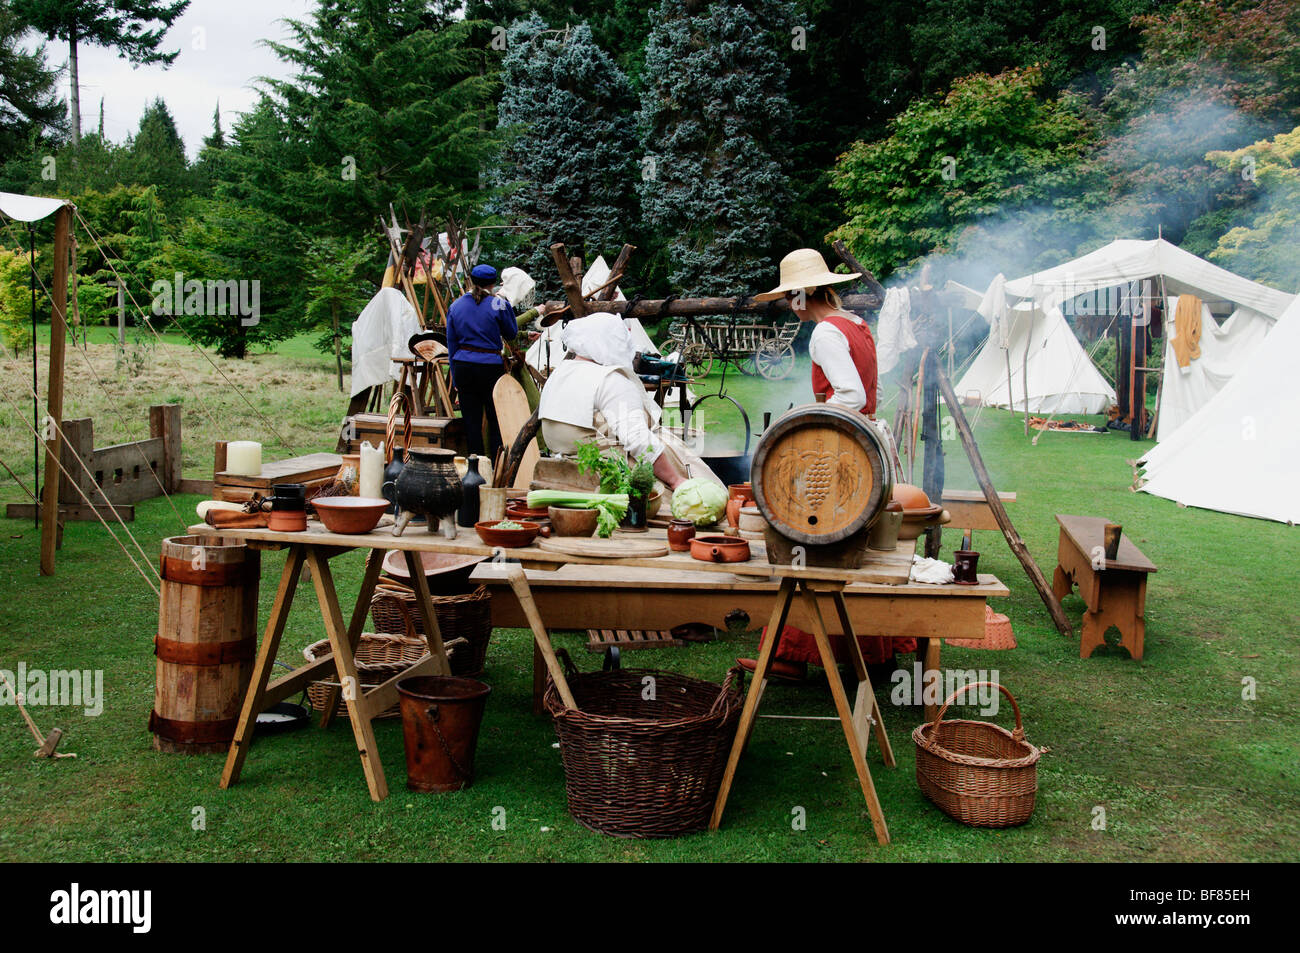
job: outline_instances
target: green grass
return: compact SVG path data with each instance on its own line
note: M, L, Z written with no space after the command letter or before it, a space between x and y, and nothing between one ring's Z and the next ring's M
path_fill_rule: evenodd
M379 722L376 735L393 794L382 805L370 803L346 721L258 742L249 757L242 782L227 792L216 788L223 758L153 753L146 724L153 693L157 600L98 523L69 524L56 577L37 576L38 536L29 522L1 521L0 574L6 596L0 603L0 667L103 669L107 703L99 718L68 708L36 708L32 714L44 730L58 724L76 760L37 761L17 710L0 706L0 860L899 860L1292 860L1300 847L1300 716L1296 714L1299 534L1291 527L1191 509L1129 490L1139 447L1124 435L1047 435L1031 447L1012 415L986 410L975 427L998 487L1020 494L1010 514L1049 577L1058 538L1054 512L1101 515L1116 519L1160 568L1148 588L1146 657L1139 663L1112 649L1081 661L1076 645L1061 637L998 533L976 533L982 570L996 573L1013 592L994 606L1011 617L1020 647L1004 653L944 648L945 668L994 668L1021 704L1029 740L1052 749L1040 762L1038 809L1029 825L1000 832L967 829L944 817L918 793L910 734L920 710L895 707L879 692L899 768L885 770L873 742L868 758L895 842L877 847L838 726L828 722L761 721L743 762L721 831L669 841L635 843L581 829L566 812L562 768L549 720L530 714L531 649L526 631L496 631L484 678L493 686L478 752L478 781L472 789L445 797L406 792L400 724ZM720 679L736 655L753 654L753 639L632 654L630 663ZM323 632L310 585L300 588L281 658L292 665ZM770 713L825 714L831 702L823 684L769 686L764 703ZM132 530L149 556L181 526L165 500L140 503ZM728 384L749 410L757 431L763 409L785 409L768 386L728 374ZM346 601L360 580L360 553L337 558L335 575ZM957 442L948 441L948 486L976 486ZM283 554L265 554L261 599L264 620ZM557 636L586 670L598 666L576 633ZM277 406L305 399L268 388L259 395ZM1077 628L1083 603L1072 595L1064 605ZM1244 677L1256 679L1258 699L1242 700ZM794 808L807 811L807 830L792 830ZM206 831L191 830L195 807L206 811ZM1106 809L1107 830L1090 827L1097 806ZM506 830L491 826L495 808L505 808ZM197 498L176 501L187 514Z

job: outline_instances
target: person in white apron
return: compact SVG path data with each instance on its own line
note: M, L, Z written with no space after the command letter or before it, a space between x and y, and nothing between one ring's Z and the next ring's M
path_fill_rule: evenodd
M539 407L542 436L549 450L562 456L573 457L580 443L594 441L603 446L620 446L632 460L652 459L655 477L671 491L690 477L706 477L722 485L707 465L674 434L660 426L660 411L633 370L634 346L624 321L616 314L598 313L570 321L560 337L566 358L553 370L542 389Z

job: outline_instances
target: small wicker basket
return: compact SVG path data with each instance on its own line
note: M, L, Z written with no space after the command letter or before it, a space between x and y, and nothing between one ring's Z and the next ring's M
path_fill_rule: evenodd
M458 595L432 596L431 600L444 644L462 638L467 643L451 660L453 676L478 677L482 672L492 631L490 590L480 585L474 592ZM403 584L385 578L377 587L370 604L371 617L377 630L389 632L403 632L409 636L424 636L423 618L416 608L414 592Z
M377 687L421 659L429 651L423 637L412 637L407 635L362 633L354 657L361 691ZM319 681L308 684L307 694L314 711L323 712L328 702L331 688L337 688L337 683ZM310 645L302 651L308 662L313 662L332 654L329 639L324 639ZM444 643L450 662L453 666L456 650L465 648L464 643ZM347 717L346 702L338 691L334 715ZM395 703L375 718L394 718L400 716L399 706Z
M743 706L742 669L732 668L721 685L663 671L629 669L578 674L566 652L559 650L578 709L567 708L559 698L554 682L549 682L543 701L554 718L564 766L568 809L575 820L589 829L619 837L666 838L706 828ZM653 698L646 699L646 677L654 678Z
M1020 711L1014 696L1000 684L980 681L960 688L948 698L933 723L920 724L911 734L916 747L916 772L918 783L924 795L950 817L969 826L1000 828L1024 824L1033 813L1037 786L1036 763L1047 748L1038 749L1025 740ZM1015 715L1015 731L1009 731L993 723L971 720L942 721L947 709L961 693L983 686L996 686L1011 702Z

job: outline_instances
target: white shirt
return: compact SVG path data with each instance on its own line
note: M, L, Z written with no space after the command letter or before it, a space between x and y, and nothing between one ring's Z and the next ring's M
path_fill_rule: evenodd
M648 452L650 460L656 460L663 450L663 443L651 430L658 422L659 407L648 397L641 382L625 369L581 360L564 360L552 373L542 390L538 413L544 422L555 421L582 428L594 428L597 413L603 418L611 436L616 439L635 460Z
M825 402L859 412L867 403L866 391L850 352L848 340L842 332L829 322L818 321L809 341L809 353L812 361L821 368L834 392ZM846 315L857 324L862 324L861 319Z
M663 444L655 436L650 428L647 418L644 386L638 381L634 382L622 374L610 374L605 377L596 393L596 407L604 417L612 434L634 460L639 460L648 453L648 457L653 463L663 453Z

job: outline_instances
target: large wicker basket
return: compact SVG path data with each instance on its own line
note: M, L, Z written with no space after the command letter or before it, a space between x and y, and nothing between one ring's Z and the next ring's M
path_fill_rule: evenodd
M421 659L428 650L424 638L405 635L362 633L354 656L361 692L379 686ZM314 711L323 712L328 702L331 688L337 688L337 681L329 683L319 681L310 683L307 688L307 694ZM303 650L304 657L311 663L333 653L329 641L325 639L312 644ZM454 667L457 649L463 651L467 648L462 642L455 645L444 643L450 664ZM340 690L336 696L335 716L347 717L346 703ZM395 718L400 716L399 706L395 703L375 718Z
M665 671L628 669L577 674L567 653L560 651L578 710L565 708L552 681L543 698L548 711L554 716L565 772L567 804L572 817L588 829L620 837L666 838L706 828L737 726L743 699L741 670L733 667L720 685ZM653 683L653 699L645 698Z
M970 826L1001 828L1019 825L1028 821L1034 809L1037 786L1036 764L1044 751L1026 742L1019 707L1011 693L1000 684L980 681L960 688L949 697L933 722L920 725L911 734L916 747L916 776L923 794L953 819ZM942 721L950 704L963 692L990 685L998 688L1011 702L1015 715L1014 732L988 722L969 720Z
M474 592L458 595L432 596L431 601L444 643L463 638L467 644L451 659L452 675L477 678L482 673L492 630L491 615L491 593L485 586L479 586ZM416 605L414 592L400 583L386 580L377 587L370 604L371 617L377 630L389 632L403 632L409 636L424 636L423 618Z

